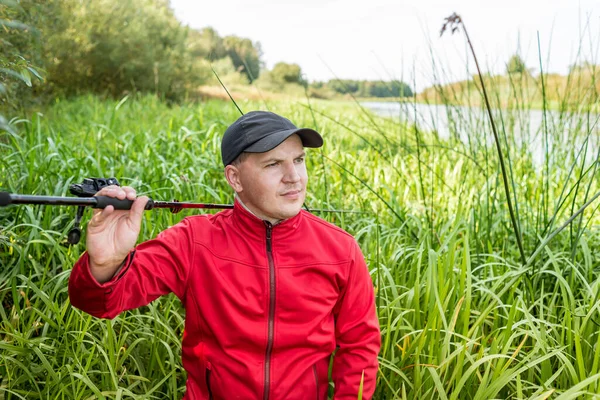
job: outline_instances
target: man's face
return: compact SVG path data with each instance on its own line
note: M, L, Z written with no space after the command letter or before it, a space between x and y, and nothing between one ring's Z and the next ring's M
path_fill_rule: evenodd
M305 164L305 154L300 137L295 133L275 148L265 153L249 153L238 166L228 165L225 170L227 179L246 207L259 217L274 223L281 220L293 217L299 212L304 202L308 177Z

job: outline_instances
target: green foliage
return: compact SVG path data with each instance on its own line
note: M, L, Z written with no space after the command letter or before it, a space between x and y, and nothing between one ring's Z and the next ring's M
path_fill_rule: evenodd
M506 72L509 74L523 73L527 72L527 68L525 63L523 59L518 54L514 54L509 60L506 67Z
M254 43L249 39L231 35L223 38L223 43L228 55L231 59L236 69L240 72L244 73L247 77L249 82L251 82L259 77L261 63L260 58L262 54L260 43Z
M299 126L315 127L324 134L325 146L307 157L310 179L307 206L356 210L359 214L320 214L355 235L364 253L376 287L376 305L383 337L375 399L597 399L600 392L600 338L599 323L600 263L597 200L574 219L573 212L600 194L598 146L595 139L598 102L588 91L597 91L596 69L572 75L585 83L566 85L566 89L541 91L544 105L549 92L558 97L556 109L540 132L529 131L532 99L528 74L506 77L510 101L503 110L504 82L497 77L484 77L499 121L519 224L529 263L523 267L510 225L487 117L482 110L452 106L459 94L442 90L440 94L448 120L449 138L342 105L311 101L311 108L270 101L269 109L287 116ZM71 307L67 295L68 270L84 250L85 236L79 245L67 247L64 240L73 223L74 211L59 207L19 206L0 210L0 399L182 398L185 376L181 362L181 339L186 311L173 296L164 297L139 310L126 312L112 321L97 320ZM186 199L222 203L232 201L232 192L224 181L218 148L223 130L239 115L231 103L168 104L155 96L130 95L117 102L92 96L62 99L16 123L20 132L0 132L0 190L35 194L66 195L69 185L87 176L112 176L157 199ZM49 27L60 27L58 37L76 53L118 44L114 34L104 35L102 11L86 15L96 28L65 19L84 20L81 11L95 9L92 0L39 1L18 9L0 8L3 19L40 27L41 40L18 23L7 24L17 57L11 60L10 46L3 48L4 65L21 76L4 73L2 80L26 87L19 62L37 65L37 55L48 55L43 39ZM219 54L219 39L215 32L170 36L179 29L164 33L171 44L184 37L192 50L193 68L207 68L203 54ZM148 239L192 212L173 214L158 210L146 213L139 241ZM308 90L318 94L333 90L357 96L383 92L364 82L348 81L344 84L314 83ZM239 80L242 69L227 56L213 62L216 69ZM128 9L134 0L117 4L102 0L109 12ZM169 19L157 7L156 25L169 30ZM414 115L417 106L400 101L401 115ZM155 51L132 38L140 52ZM245 102L243 110L259 109L259 104ZM467 88L477 94L477 86L470 82ZM34 51L41 41L45 51Z
M376 399L458 399L593 398L600 389L600 332L598 328L598 295L600 288L600 255L599 214L590 206L572 232L563 231L548 244L528 268L521 267L514 237L509 234L508 217L489 130L485 114L447 105L452 135L447 140L431 132L395 135L416 130L400 122L366 115L346 104L311 101L313 109L272 101L268 108L288 117L299 126L317 127L326 138L322 153L309 150L307 160L310 178L307 205L312 208L353 209L361 214L319 214L355 235L363 251L376 287L376 300L382 335ZM182 398L185 376L181 362L181 338L186 312L174 296L164 297L141 309L124 313L112 321L97 320L69 306L67 292L69 270L84 249L85 236L80 244L69 248L64 242L76 210L62 207L18 206L0 209L0 396L8 400L22 398ZM20 134L0 133L0 190L35 194L66 195L69 185L87 176L112 176L157 199L178 199L224 203L232 201L232 192L225 182L219 158L221 133L239 115L231 103L216 102L168 105L155 96L130 96L118 102L90 96L57 102L20 125ZM583 123L593 115L566 111L559 116L572 129L567 137L562 125L547 128L554 147L544 155L552 160L547 174L536 164L534 151L518 145L531 142L538 132L518 131L516 124L527 115L520 107L503 111L511 172L517 179L513 196L518 199L520 222L528 255L533 253L545 227L550 231L567 219L571 206L585 203L588 194L600 191L596 170L598 159L582 156L574 143L586 143L594 128ZM159 210L146 212L140 242L195 212L184 210L179 215ZM259 105L247 101L243 110L258 109ZM402 113L413 113L412 104L406 104ZM554 207L556 219L546 213Z
M44 43L44 54L50 89L69 95L88 92L106 92L115 96L131 91L152 92L163 95L169 99L179 98L200 83L198 71L194 70L191 54L187 50L188 30L177 21L166 0L104 0L90 1L68 0L50 0L49 4L54 8L57 16L51 35L46 35Z
M331 80L326 83L320 82L312 83L311 87L315 89L319 89L324 87L328 87L338 94L347 95L352 95L356 97L379 97L383 98L390 97L412 97L413 93L410 87L406 83L399 81L372 81L342 80L336 79Z
M24 0L20 2L1 0L0 5L0 27L8 34L0 42L0 96L8 89L15 94L21 84L30 86L43 75L32 65L36 65L45 70L46 84L33 89L38 99L77 95L89 92L117 96L136 91L154 93L169 100L180 100L193 93L197 87L213 77L208 60L231 59L235 69L248 77L259 77L260 47L248 39L232 36L222 39L214 29L207 28L197 31L183 26L175 17L168 0ZM21 96L3 96L16 101L27 97Z
M291 96L301 97L305 97L305 88L306 83L302 75L301 67L297 64L292 64L281 62L275 64L272 70L263 71L259 79L255 81L255 85L261 89L274 92L284 93ZM312 92L308 94L312 97L315 97Z
M403 82L395 81L388 82L380 81L362 81L359 92L359 96L370 97L411 97L413 93L410 87Z
M189 39L188 39L191 56L197 58L201 58L209 60L217 60L227 57L227 52L223 40L213 28L207 27L200 30L191 30L189 33Z
M331 80L326 84L330 87L336 92L342 94L354 94L358 93L360 86L360 82L351 80L341 80L335 79L337 80Z
M304 80L302 74L301 67L297 64L292 64L281 62L275 64L273 68L270 72L271 78L274 82L282 84L296 83L297 84L304 84Z
M15 94L19 93L24 98L27 92L27 87L31 88L37 81L43 81L43 74L34 64L39 61L36 51L39 43L39 31L29 24L37 22L39 15L36 8L31 6L39 6L40 1L23 1L19 3L15 1L1 0L0 5L0 31L2 35L0 42L0 109L15 108L21 104L21 98ZM29 25L21 21L28 21Z
M214 61L211 63L212 67L225 85L236 85L247 86L248 82L247 75L237 69L234 65L230 57L225 57Z

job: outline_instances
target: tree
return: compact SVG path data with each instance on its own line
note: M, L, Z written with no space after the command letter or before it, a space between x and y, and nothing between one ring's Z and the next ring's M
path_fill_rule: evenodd
M203 75L198 72L188 47L189 28L182 26L175 16L167 0L97 0L91 1L69 0L47 0L56 10L56 14L43 39L43 52L50 90L68 95L89 92L108 93L117 96L129 91L153 92L171 100L179 98L199 84Z
M223 43L226 50L234 65L238 71L245 74L250 82L251 82L259 77L262 52L258 42L254 43L249 39L231 35L223 38Z
M39 44L40 31L36 28L45 14L41 9L43 5L43 0L23 0L19 2L0 2L0 30L2 34L0 41L0 109L15 109L27 102L32 94L32 90L25 90L25 86L32 88L35 83L43 81L43 72L37 67L40 65ZM0 129L9 129L3 118L0 114Z
M510 58L507 65L506 70L508 74L518 73L522 73L527 72L527 68L524 61L523 60L517 53Z
M273 68L271 72L271 76L272 80L276 83L283 84L292 83L303 84L304 82L302 75L301 67L297 64L290 64L282 62L278 62Z
M211 60L218 60L227 56L228 55L224 45L223 40L213 28L209 27L206 27L200 30L191 30L188 41L191 55L194 57L202 58Z
M333 90L341 94L356 94L359 90L360 82L351 80L344 80L334 79L336 80L331 80L327 83Z

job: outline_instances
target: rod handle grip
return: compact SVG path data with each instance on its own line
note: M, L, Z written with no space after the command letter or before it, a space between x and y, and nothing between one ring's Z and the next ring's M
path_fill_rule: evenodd
M126 199L120 200L121 199L105 196L94 196L97 201L96 205L93 208L103 209L112 204L115 210L130 210L134 201ZM154 203L152 199L149 199L145 207L145 210L150 210L154 208Z
M1 191L0 194L0 207L4 206L8 206L12 201L10 193L8 192Z

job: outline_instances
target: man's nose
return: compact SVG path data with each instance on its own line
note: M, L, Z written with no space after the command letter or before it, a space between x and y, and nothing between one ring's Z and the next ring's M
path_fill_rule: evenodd
M290 182L294 183L299 181L300 179L300 175L297 170L296 166L293 162L291 163L286 163L286 169L283 178L284 182Z

